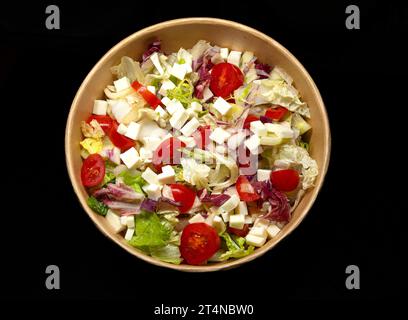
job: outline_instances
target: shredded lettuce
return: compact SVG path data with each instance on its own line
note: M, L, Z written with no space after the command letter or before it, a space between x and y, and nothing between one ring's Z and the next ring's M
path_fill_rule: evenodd
M139 82L143 84L144 84L144 75L142 69L140 68L140 64L138 61L134 61L131 57L123 56L120 64L111 68L111 72L119 78L126 77L132 82L137 80Z
M179 83L178 83L176 87L170 90L167 90L167 97L170 99L176 99L180 101L183 105L183 106L187 107L194 101L198 101L197 99L193 98L194 88L194 87L190 80L186 79L184 79L184 80Z
M105 216L107 213L109 208L103 203L97 200L95 197L91 196L89 198L88 196L87 202L88 206L97 213L103 216Z
M240 258L246 256L250 254L254 251L254 247L252 246L248 246L248 248L245 248L245 238L241 237L238 237L234 235L232 236L226 232L220 236L225 240L225 243L228 250L224 253L220 255L219 259L222 261L226 260L230 258Z
M184 180L200 189L208 187L208 182L209 184L208 177L210 172L210 168L206 165L197 163L195 159L189 158L181 158L181 164L183 168L183 178Z

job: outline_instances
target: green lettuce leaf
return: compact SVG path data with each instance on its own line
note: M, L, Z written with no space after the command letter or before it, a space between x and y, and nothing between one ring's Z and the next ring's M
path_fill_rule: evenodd
M228 250L224 253L220 255L219 259L222 261L226 260L230 258L240 258L246 256L250 254L254 251L254 247L252 246L247 247L249 248L245 248L245 238L241 237L238 237L234 235L232 236L229 234L225 232L225 233L220 236L224 239L224 240Z
M148 183L142 178L140 173L135 174L128 170L126 170L122 172L119 176L123 178L124 183L132 188L137 192L143 194L142 186L146 185Z
M182 260L179 248L177 245L169 244L165 245L167 246L159 247L154 247L150 248L150 255L154 258L158 259L165 262L176 264L181 264Z
M108 207L103 203L97 200L95 197L91 196L89 198L88 196L87 202L88 206L97 213L103 216L105 216L106 215L108 211Z

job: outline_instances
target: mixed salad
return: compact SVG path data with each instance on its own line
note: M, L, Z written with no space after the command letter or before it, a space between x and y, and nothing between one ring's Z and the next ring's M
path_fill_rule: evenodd
M200 39L189 51L181 47L175 54L162 52L160 41L152 42L139 62L125 56L111 71L117 80L104 89L106 100L95 100L92 115L80 124L84 138L80 143L83 162L81 173L82 184L89 190L88 205L98 214L104 216L114 231L122 234L128 243L155 258L169 263L198 265L247 256L276 236L291 219L291 213L307 189L312 187L318 172L316 161L309 156L308 136L311 127L305 119L310 117L309 109L294 87L292 78L280 67L263 64L249 51L241 52L218 47Z

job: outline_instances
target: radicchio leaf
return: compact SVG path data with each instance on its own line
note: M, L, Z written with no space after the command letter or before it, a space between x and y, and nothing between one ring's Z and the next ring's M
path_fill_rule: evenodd
M154 40L149 46L147 50L143 53L142 58L143 62L144 62L155 52L161 52L161 41L159 40Z
M268 78L272 69L272 68L270 65L257 62L256 61L255 66L256 72L260 79L263 79Z
M158 204L158 201L151 199L147 198L143 200L141 204L140 209L151 212L155 212Z

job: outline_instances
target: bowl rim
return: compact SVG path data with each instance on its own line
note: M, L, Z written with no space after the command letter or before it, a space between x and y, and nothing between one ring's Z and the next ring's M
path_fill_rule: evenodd
M170 20L158 23L144 28L128 36L115 45L101 57L84 79L75 96L70 108L69 114L67 119L65 133L65 156L67 169L72 186L77 197L82 207L100 231L107 237L129 253L145 261L154 265L179 271L196 272L210 272L233 268L253 260L261 256L278 244L298 227L310 210L316 199L324 183L330 160L331 146L331 135L328 117L326 108L320 93L315 83L310 75L304 67L293 54L288 51L285 47L269 36L253 28L234 21L223 19L207 17L190 17ZM317 104L321 110L323 117L322 127L325 134L324 143L327 147L323 156L323 165L319 168L321 179L319 183L315 185L313 189L308 191L313 193L310 199L297 220L289 226L284 235L278 235L273 242L267 243L263 246L259 248L252 254L242 258L215 264L196 266L184 264L177 265L168 263L155 259L117 239L113 233L106 231L96 215L87 205L85 199L82 199L80 189L82 188L76 178L69 150L71 145L71 129L73 125L73 120L79 98L84 93L89 81L99 68L118 50L142 35L146 33L151 33L169 27L184 25L195 23L227 26L252 35L262 40L270 43L280 51L298 68L312 88L316 97Z

